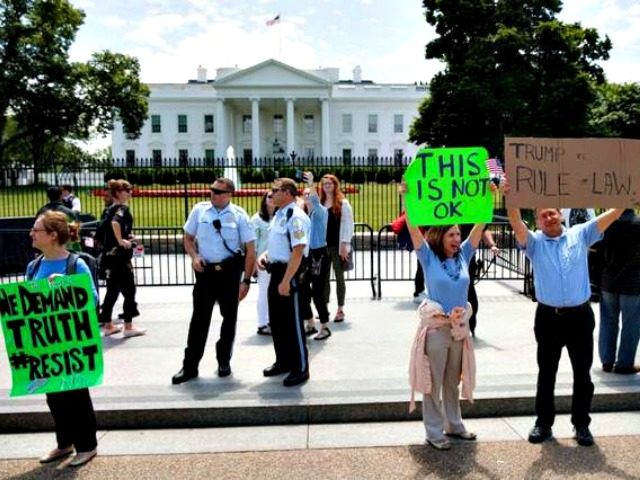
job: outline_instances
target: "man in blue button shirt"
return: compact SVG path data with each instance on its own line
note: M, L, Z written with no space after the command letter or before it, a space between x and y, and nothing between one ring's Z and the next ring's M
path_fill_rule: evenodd
M589 429L590 419L589 413L594 389L590 374L593 357L593 333L595 322L593 311L589 302L591 294L587 261L588 247L602 238L602 234L622 213L623 209L611 209L592 220L568 229L563 226L561 211L555 208L539 208L535 211L537 231L533 232L522 222L520 209L508 208L508 214L519 248L525 249L525 254L533 264L535 289L538 302L535 317L534 330L537 346L538 376L535 407L537 420L527 439L532 443L541 443L552 436L552 427L555 417L554 390L557 370L563 346L566 346L572 365L574 378L571 421L574 426L575 437L579 445L588 446L593 445L593 438ZM507 185L504 194L508 193Z
M217 300L223 318L219 340L216 344L216 355L218 362L218 376L225 377L231 374L230 362L236 330L238 303L247 295L255 262L255 234L247 214L242 208L230 202L235 187L232 180L220 177L211 186L211 202L201 202L195 205L190 214L184 227L184 250L191 258L196 280L193 292L193 310L183 362L183 367L172 379L172 384L180 384L198 376L198 366L204 352L214 305ZM241 275L244 270L244 276L241 282ZM243 258L242 251L243 246L245 253Z

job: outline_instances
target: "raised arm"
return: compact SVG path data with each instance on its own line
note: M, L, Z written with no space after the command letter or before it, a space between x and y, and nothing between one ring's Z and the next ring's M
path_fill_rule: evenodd
M418 250L424 245L425 241L424 237L421 231L410 223L408 213L406 216L406 225L410 234L414 250ZM402 180L398 187L398 191L404 201L404 196L407 191L407 186L406 181Z
M528 234L529 229L522 220L521 213L519 208L508 208L507 212L510 223L515 235L517 243L525 248L527 242Z
M484 228L486 224L482 223L477 223L479 224L475 224L470 233L468 239L474 249L477 249L482 238Z
M529 230L525 223L522 220L520 208L508 208L507 213L511 227L515 234L517 243L523 247L526 246ZM505 196L508 196L510 190L510 186L507 178L505 176L502 186L503 192Z
M625 209L617 209L609 209L596 217L596 221L599 232L602 233L616 220L621 216Z

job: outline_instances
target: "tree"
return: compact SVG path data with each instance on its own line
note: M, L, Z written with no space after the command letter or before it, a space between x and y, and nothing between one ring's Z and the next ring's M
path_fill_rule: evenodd
M587 131L588 109L595 95L593 86L604 82L604 74L595 61L607 59L611 44L608 38L601 40L595 30L582 28L579 24L565 24L554 18L561 8L560 0L423 0L427 22L435 27L439 36L426 46L426 58L445 61L446 69L434 76L429 85L429 95L419 106L419 115L410 128L410 139L416 143L453 146L484 145L493 155L502 155L503 135L544 136L579 136Z
M629 83L625 84L604 84L597 89L597 97L591 109L589 122L595 136L634 138L640 138L640 83Z
M83 23L84 13L65 0L5 0L0 5L0 166L4 161L6 151L13 145L26 141L30 146L30 159L25 162L38 167L44 164L47 147L59 145L66 139L86 139L94 133L107 134L111 129L115 118L121 119L132 136L138 136L147 115L149 89L139 81L139 64L137 59L108 51L94 53L89 63L69 62L68 52L78 29ZM10 116L14 127L8 129Z

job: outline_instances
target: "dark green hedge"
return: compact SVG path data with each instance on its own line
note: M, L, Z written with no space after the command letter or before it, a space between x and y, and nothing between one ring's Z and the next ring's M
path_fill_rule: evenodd
M286 177L295 179L297 173L302 170L310 169L317 179L328 173L336 175L342 182L354 184L362 184L366 182L373 182L385 184L400 180L403 170L396 167L374 167L370 166L364 167L343 166L339 167L300 167L285 166L278 168L266 168L258 169L250 167L238 167L239 176L242 183L269 183L278 177ZM223 175L224 169L219 167L159 168L141 167L143 168L112 168L104 174L105 182L111 179L125 179L135 185L140 186L157 184L166 185L172 185L190 183L200 183L207 184L211 183L218 177Z

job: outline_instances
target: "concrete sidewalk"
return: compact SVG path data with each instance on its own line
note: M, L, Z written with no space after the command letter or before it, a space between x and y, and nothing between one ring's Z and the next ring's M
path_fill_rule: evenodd
M139 289L138 298L142 315L136 322L149 329L145 337L125 339L119 335L105 338L105 385L91 389L101 430L130 429L369 422L420 419L419 410L409 417L407 368L410 346L416 327L415 305L410 300L411 282L387 282L382 301L371 301L369 282L349 282L347 287L346 323L330 324L334 335L324 342L309 340L311 380L303 386L290 388L282 387L281 377L264 378L261 371L275 360L270 337L257 336L255 317L257 287L253 285L248 299L241 303L231 376L223 379L216 377L215 345L220 325L219 311L216 307L205 356L200 366L200 378L182 385L172 386L170 377L180 369L191 310L191 287L147 287ZM476 402L463 402L464 417L497 417L532 414L536 380L535 343L532 329L535 304L519 293L522 282L482 281L478 286L480 309L475 347L478 368ZM51 420L43 396L9 398L10 376L6 359L0 362L0 432L38 431L52 428ZM640 377L608 374L601 371L595 347L593 377L595 385L594 411L638 410L640 405ZM569 411L572 380L570 364L565 353L560 365L556 390L559 413Z

